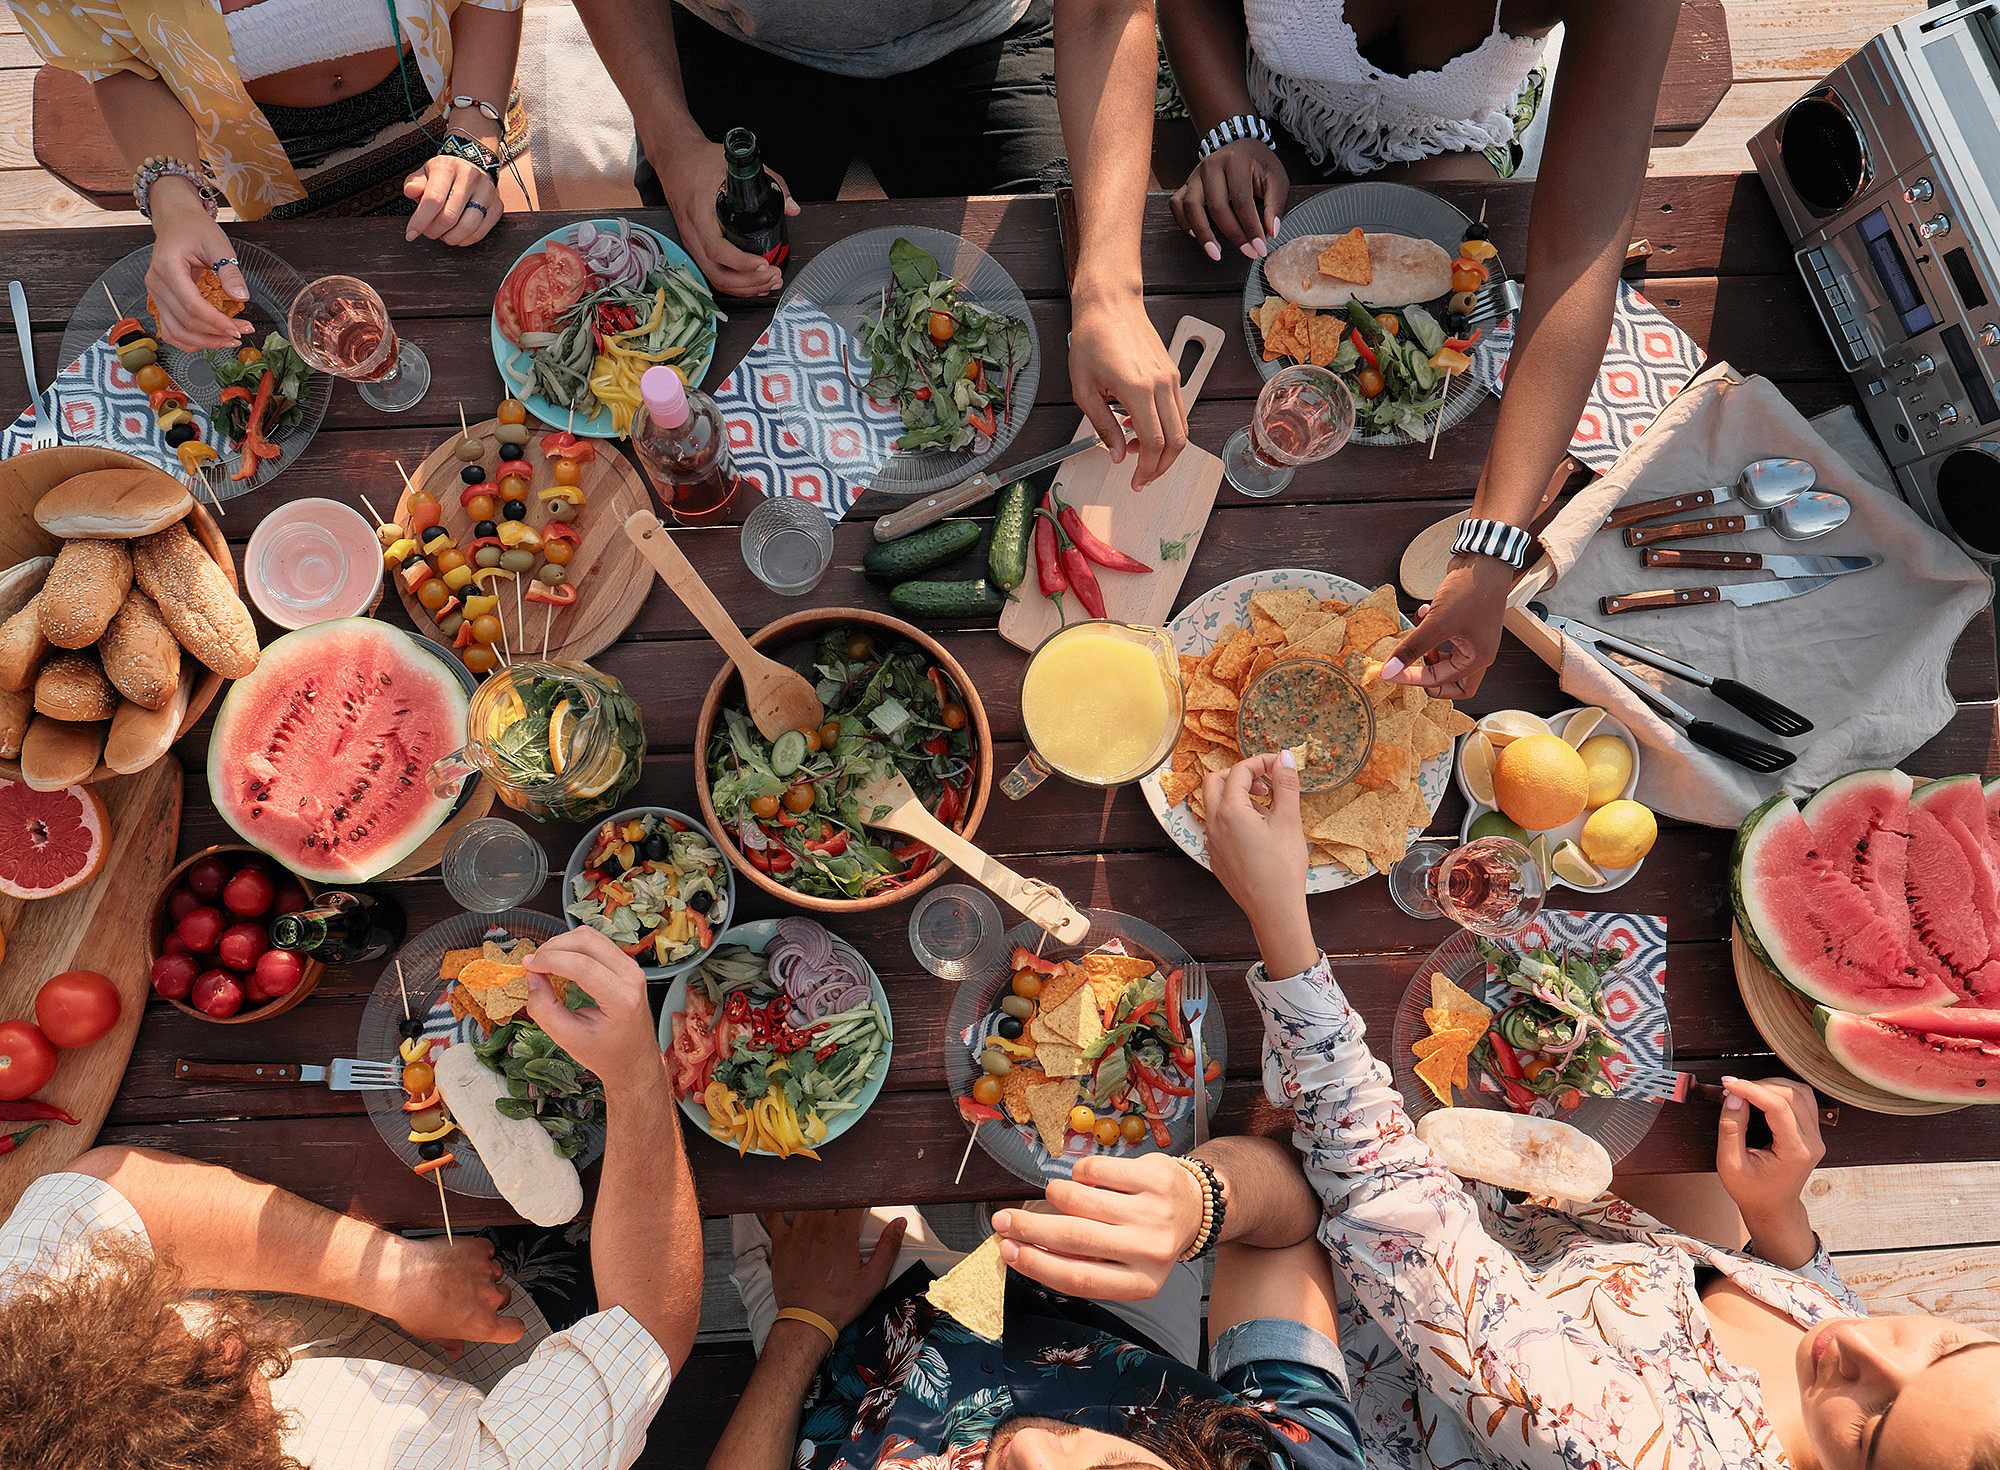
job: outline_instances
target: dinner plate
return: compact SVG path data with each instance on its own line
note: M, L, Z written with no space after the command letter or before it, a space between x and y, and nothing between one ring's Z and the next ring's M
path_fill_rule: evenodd
M444 997L450 985L438 972L447 951L478 946L488 936L508 947L522 938L540 945L566 931L562 920L545 913L516 909L493 915L462 913L435 925L408 943L383 969L364 1011L355 1047L358 1059L397 1061L406 986L412 1015L425 1016L425 1037L438 1037L455 1046L485 1039L485 1033L475 1021L456 1018ZM400 1088L362 1091L371 1121L390 1149L407 1168L419 1163L418 1146L407 1139L406 1094ZM449 1190L472 1197L495 1199L504 1197L462 1129L445 1140L458 1162L437 1172ZM605 1135L600 1121L584 1125L589 1146L572 1161L580 1171L602 1155Z
M1344 233L1358 226L1369 233L1391 233L1431 240L1456 258L1471 219L1451 203L1413 186L1376 181L1338 186L1296 201L1285 210L1274 246L1305 235ZM1262 333L1248 312L1271 295L1261 259L1252 265L1244 288L1242 324L1251 360L1264 380L1270 380L1290 362L1264 359ZM1450 430L1472 415L1486 394L1468 372L1453 381L1443 407L1443 430ZM1370 434L1357 429L1349 442L1369 446L1395 446L1429 442L1430 432L1418 437L1398 431ZM1434 413L1425 422L1435 427L1437 417Z
M834 1116L824 1137L812 1147L817 1150L843 1135L870 1109L880 1093L893 1057L894 1022L886 992L874 967L853 946L846 945L866 969L875 1001L889 1019L891 1034L872 1074L865 1080L856 1107ZM776 935L778 919L763 919L729 927L717 936L715 949L727 944L740 944L762 955ZM690 969L677 975L667 992L659 1013L658 1038L663 1054L672 1050L671 1017L685 1008ZM703 1136L723 1147L734 1147L710 1132L711 1120L705 1107L691 1097L677 1098L682 1112ZM774 1159L780 1157L774 1151L754 1146L745 1153ZM847 945L838 935L833 936L835 944Z
M1664 920L1649 916L1544 909L1520 937L1490 942L1517 954L1533 948L1598 947L1608 944L1627 949L1628 958L1611 972L1602 985L1607 1019L1625 1054L1605 1064L1614 1087L1636 1067L1672 1068L1672 1044L1665 1000L1666 928ZM1430 976L1437 971L1498 1013L1519 996L1496 980L1493 988L1508 999L1487 993L1487 965L1470 931L1458 930L1420 962L1398 1008L1393 1028L1393 1076L1412 1122L1440 1106L1415 1073L1411 1044L1430 1032L1421 1014L1431 1003ZM1663 1105L1660 1097L1586 1097L1574 1108L1560 1109L1549 1103L1537 1111L1579 1128L1602 1145L1616 1165L1645 1138ZM1471 1086L1454 1093L1456 1106L1505 1110L1504 1093L1482 1087L1482 1072L1475 1061L1471 1069Z
M558 428L571 429L572 410L555 406L539 393L525 394L520 391L520 373L528 371L529 352L510 342L501 332L496 314L489 313L490 342L502 379L535 419ZM635 221L627 221L633 232L646 234L662 247L667 262L684 265L712 296L707 280L693 260L676 242L660 232ZM610 410L601 405L597 414L588 419L576 418L572 431L580 437L615 438ZM699 356L681 361L689 386L699 386L714 356L714 342ZM577 220L549 232L523 251L508 268L508 273L526 257L556 240L566 244ZM601 217L590 222L602 230L618 231L619 220ZM717 320L711 316L710 331L717 329Z
M879 316L890 275L889 252L897 238L907 239L936 257L940 271L961 279L960 299L1021 319L1028 327L1029 359L1014 381L1015 412L999 422L987 451L975 454L970 450L894 454L869 482L869 488L899 495L917 495L952 486L995 464L1023 427L1034 404L1041 358L1034 321L1024 297L1007 271L983 251L955 234L925 226L873 228L842 239L814 256L797 275L780 300L779 310L796 295L809 299L855 339L857 349L866 324ZM868 375L865 355L853 368L859 379Z
M153 248L147 245L116 262L86 290L68 321L59 351L59 365L72 364L124 315L137 317L155 337L158 331L145 311L146 279ZM221 501L268 485L304 452L324 418L332 394L333 376L315 370L306 385L301 422L270 439L281 451L253 480L233 481L229 478L241 464L240 451L230 447L218 424L209 439L221 456L207 477L209 490ZM306 284L283 258L249 241L232 238L231 246L250 291L250 306L243 315L257 328L244 344L260 346L272 331L287 335L287 315L292 301ZM220 400L220 387L204 352L189 353L160 341L157 357L176 385L213 417ZM113 296L122 312L112 312Z
M1272 569L1233 579L1202 594L1167 625L1178 652L1201 657L1214 647L1224 627L1233 624L1250 627L1250 597L1255 592L1300 588L1321 600L1363 601L1374 590L1334 574L1311 569ZM1193 816L1185 803L1168 807L1155 770L1140 781L1141 793L1160 824L1181 849L1204 867L1208 867L1205 824ZM1422 764L1417 781L1434 819L1449 780L1454 754L1448 749ZM1315 894L1344 888L1374 875L1356 875L1338 864L1321 864L1308 868L1307 891ZM1404 631L1414 626L1398 612L1399 622ZM1426 828L1411 827L1412 841Z
M1633 797L1638 782L1642 755L1639 744L1628 727L1606 710L1591 734L1615 734L1624 742L1632 756L1633 771L1616 799L1628 800ZM1452 757L1456 784L1468 803L1468 811L1460 828L1460 842L1470 841L1470 830L1474 821L1496 809L1490 804L1481 802L1473 795L1466 781L1463 762L1464 742L1470 735L1459 737ZM1600 868L1607 882L1593 888L1586 888L1550 873L1544 875L1550 887L1561 886L1589 893L1603 893L1621 887L1632 879L1643 865L1643 860L1623 869ZM1591 812L1587 810L1567 824L1547 831L1551 851L1564 839L1578 839ZM1546 717L1554 732L1560 733L1566 721L1584 708L1579 705ZM1530 839L1543 834L1530 831Z
M1078 958L1117 938L1128 953L1153 960L1164 973L1194 963L1182 945L1147 922L1112 910L1085 910L1092 924L1084 945L1058 945L1042 929L1026 921L1007 933L1003 957L993 966L960 982L955 990L943 1040L947 1080L954 1098L967 1098L982 1071L975 1057L997 1025L992 1014L1013 975L1011 952L1018 945L1052 961ZM1071 1150L1059 1159L1049 1156L1033 1126L1007 1122L972 1125L981 1148L1016 1176L1037 1188L1054 1178L1070 1178L1076 1160L1090 1154L1128 1158L1161 1151L1149 1133L1139 1144L1122 1142L1110 1148L1093 1143L1088 1150L1072 1135ZM1207 1089L1207 1107L1212 1120L1226 1085L1226 1038L1222 1013L1212 991L1203 1016L1203 1048L1208 1061L1222 1064L1224 1074ZM1171 1153L1184 1156L1194 1148L1193 1097L1174 1099L1167 1120Z
M714 839L699 818L670 808L655 805L630 808L591 823L572 852L563 875L560 897L565 922L570 929L584 927L584 921L568 915L568 904L577 901L574 882L580 876L605 823L621 824L651 815L678 823L683 829L698 834L714 848ZM722 931L715 932L708 946L690 957L666 966L641 964L642 972L649 981L672 979L693 969L723 942ZM717 848L717 862L722 874L724 920L732 919L736 912L735 870Z

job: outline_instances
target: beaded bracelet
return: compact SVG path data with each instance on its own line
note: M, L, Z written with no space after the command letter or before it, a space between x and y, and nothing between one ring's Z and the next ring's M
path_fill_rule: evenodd
M162 155L145 158L134 175L133 192L136 208L146 219L151 220L150 195L155 184L163 177L171 176L183 178L194 186L211 219L218 217L219 207L216 193L206 176L196 166L178 158Z
M1253 137L1268 147L1273 147L1273 136L1268 122L1260 116L1253 114L1243 114L1226 119L1208 132L1198 143L1198 156L1204 160L1213 152L1230 143Z
M1202 1160L1175 1156L1175 1161L1192 1174L1201 1190L1202 1200L1202 1222L1192 1242L1179 1258L1183 1262L1194 1260L1221 1240L1226 1213L1226 1203L1219 1176L1212 1166Z

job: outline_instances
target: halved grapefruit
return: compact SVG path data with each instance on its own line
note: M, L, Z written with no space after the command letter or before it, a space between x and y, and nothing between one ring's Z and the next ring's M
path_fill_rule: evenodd
M109 821L104 803L90 786L73 786L50 792L36 792L23 782L0 780L0 893L24 899L47 898L69 891L92 879L102 867L106 855Z

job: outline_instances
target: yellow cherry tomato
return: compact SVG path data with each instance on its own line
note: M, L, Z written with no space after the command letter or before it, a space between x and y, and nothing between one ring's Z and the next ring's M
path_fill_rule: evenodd
M525 406L517 399L509 398L500 402L496 411L496 417L502 424L519 424L524 423L527 415Z
M559 538L547 541L543 548L544 559L552 565L565 566L573 559L575 545L566 539Z
M482 674L490 671L497 665L498 659L495 650L489 645L475 642L462 651L462 660L468 669L476 674Z
M556 483L562 485L574 485L580 482L581 475L581 464L566 457L557 459L553 467L553 475Z
M1113 1146L1121 1141L1121 1126L1118 1119L1107 1117L1097 1120L1092 1131L1096 1143L1102 1146Z
M1002 1100L1004 1092L1004 1085L1000 1078L989 1075L983 1075L973 1084L973 1096L975 1101L989 1107L998 1106Z
M802 732L809 752L818 752L823 749L823 742L817 727L806 729Z
M1014 994L1032 1000L1039 995L1043 983L1041 975L1033 969L1024 968L1014 973L1011 980L1011 989Z
M761 795L752 799L750 805L754 815L763 820L771 820L777 816L780 806L779 798L771 795Z
M934 311L929 314L928 325L929 334L934 342L941 345L951 340L956 330L956 321L948 311Z
M437 578L431 578L421 584L417 591L417 599L427 611L436 612L449 599L449 592L444 582Z
M837 720L829 720L818 729L822 749L833 747L841 737L841 726Z
M494 519L498 507L493 496L482 494L473 496L466 502L465 509L475 522Z
M1471 271L1459 270L1452 273L1451 284L1454 292L1474 292L1482 281L1482 276Z
M810 809L813 804L815 792L812 786L806 782L791 786L785 793L781 801L785 810L795 815Z
M948 729L955 730L964 728L967 718L965 707L957 702L948 702L941 707L941 721Z
M1363 368L1357 376L1357 382L1364 396L1371 397L1379 395L1384 389L1384 380L1380 372L1372 368Z
M435 1077L434 1070L428 1062L419 1061L410 1064L404 1068L401 1079L403 1087L414 1097L420 1098L429 1094L434 1085Z
M138 369L135 375L135 382L142 391L150 393L169 386L171 379L166 370L155 363L150 363Z
M472 627L475 641L482 644L490 645L498 641L504 630L498 618L491 615L483 615L473 620Z
M441 575L466 566L466 560L462 552L454 548L448 548L437 555L435 564Z
M1125 1142L1134 1143L1141 1141L1149 1131L1146 1119L1139 1113L1125 1115L1119 1125L1121 1137Z
M1380 313L1373 318L1384 334L1392 338L1398 336L1400 331L1400 320L1392 313Z
M1077 1105L1070 1110L1068 1118L1069 1130L1076 1133L1090 1133L1095 1127L1097 1119L1093 1109L1083 1105Z

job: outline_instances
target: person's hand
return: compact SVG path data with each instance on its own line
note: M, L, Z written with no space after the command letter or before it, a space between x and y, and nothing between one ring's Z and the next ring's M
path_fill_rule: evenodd
M192 185L175 175L158 179L151 193L155 244L145 280L160 340L186 351L213 349L234 351L242 338L254 330L249 322L228 316L201 297L195 279L202 270L214 269L224 290L237 300L248 300L250 291L234 259L235 253L228 236L210 216Z
M1741 1213L1758 1255L1790 1270L1810 1260L1817 1247L1803 1200L1803 1189L1826 1153L1818 1122L1816 1097L1810 1088L1791 1079L1773 1078L1755 1082L1725 1077L1723 1083L1726 1095L1718 1128L1717 1174ZM1761 1110L1771 1129L1769 1148L1749 1148L1746 1137L1751 1107Z
M1217 234L1252 259L1264 257L1280 226L1279 213L1288 195L1289 178L1276 153L1257 139L1240 139L1211 152L1172 196L1171 205L1176 222L1199 243L1212 260L1222 260Z
M1127 451L1138 454L1132 489L1141 489L1167 470L1187 442L1187 420L1177 369L1145 311L1142 295L1134 289L1097 293L1074 295L1069 366L1073 399L1107 447L1114 463L1122 463ZM1113 410L1114 403L1124 410L1132 431L1132 442Z
M465 158L441 155L433 158L407 178L402 192L418 204L406 227L406 242L422 237L437 239L448 245L463 246L477 242L497 224L505 211L496 185L483 169Z
M462 1355L466 1342L512 1343L520 1338L526 1327L522 1319L501 1314L511 1295L495 1257L492 1242L482 1237L461 1235L448 1242L442 1238L402 1242L404 1261L385 1312L413 1337L439 1344L454 1361Z
M1153 1153L1130 1158L1088 1156L1076 1162L1071 1180L1053 1179L1046 1186L1046 1200L1059 1214L1016 1208L995 1213L992 1227L1002 1239L1001 1254L1007 1264L1054 1290L1076 1297L1101 1300L1141 1300L1154 1297L1201 1227L1202 1191L1190 1172L1165 1154Z
M1246 758L1223 773L1209 773L1202 785L1210 869L1250 921L1268 970L1274 977L1300 974L1319 960L1306 911L1307 846L1301 823L1299 778L1294 758L1288 750Z
M1432 601L1420 607L1416 624L1397 644L1381 673L1382 680L1421 686L1435 698L1466 699L1476 692L1499 647L1506 599L1515 575L1512 568L1495 557L1465 554L1455 557Z
M610 1093L638 1086L663 1084L665 1075L644 977L638 963L595 929L584 926L553 938L521 962L529 973L528 1013L572 1059L598 1076ZM545 976L558 973L583 990L596 1005L572 1011L557 999Z
M782 288L783 276L780 266L734 246L723 235L715 205L726 181L727 169L721 144L704 139L697 147L656 149L649 140L645 154L654 164L684 246L711 285L721 293L747 298L767 295ZM765 170L784 195L784 214L795 217L800 211L783 178L767 166Z
M870 1257L864 1263L860 1257L860 1229L868 1212L860 1209L773 1214L763 1218L771 1239L770 1260L775 1301L779 1308L796 1307L812 1311L840 1329L849 1325L889 1282L907 1227L900 1217L883 1230Z

